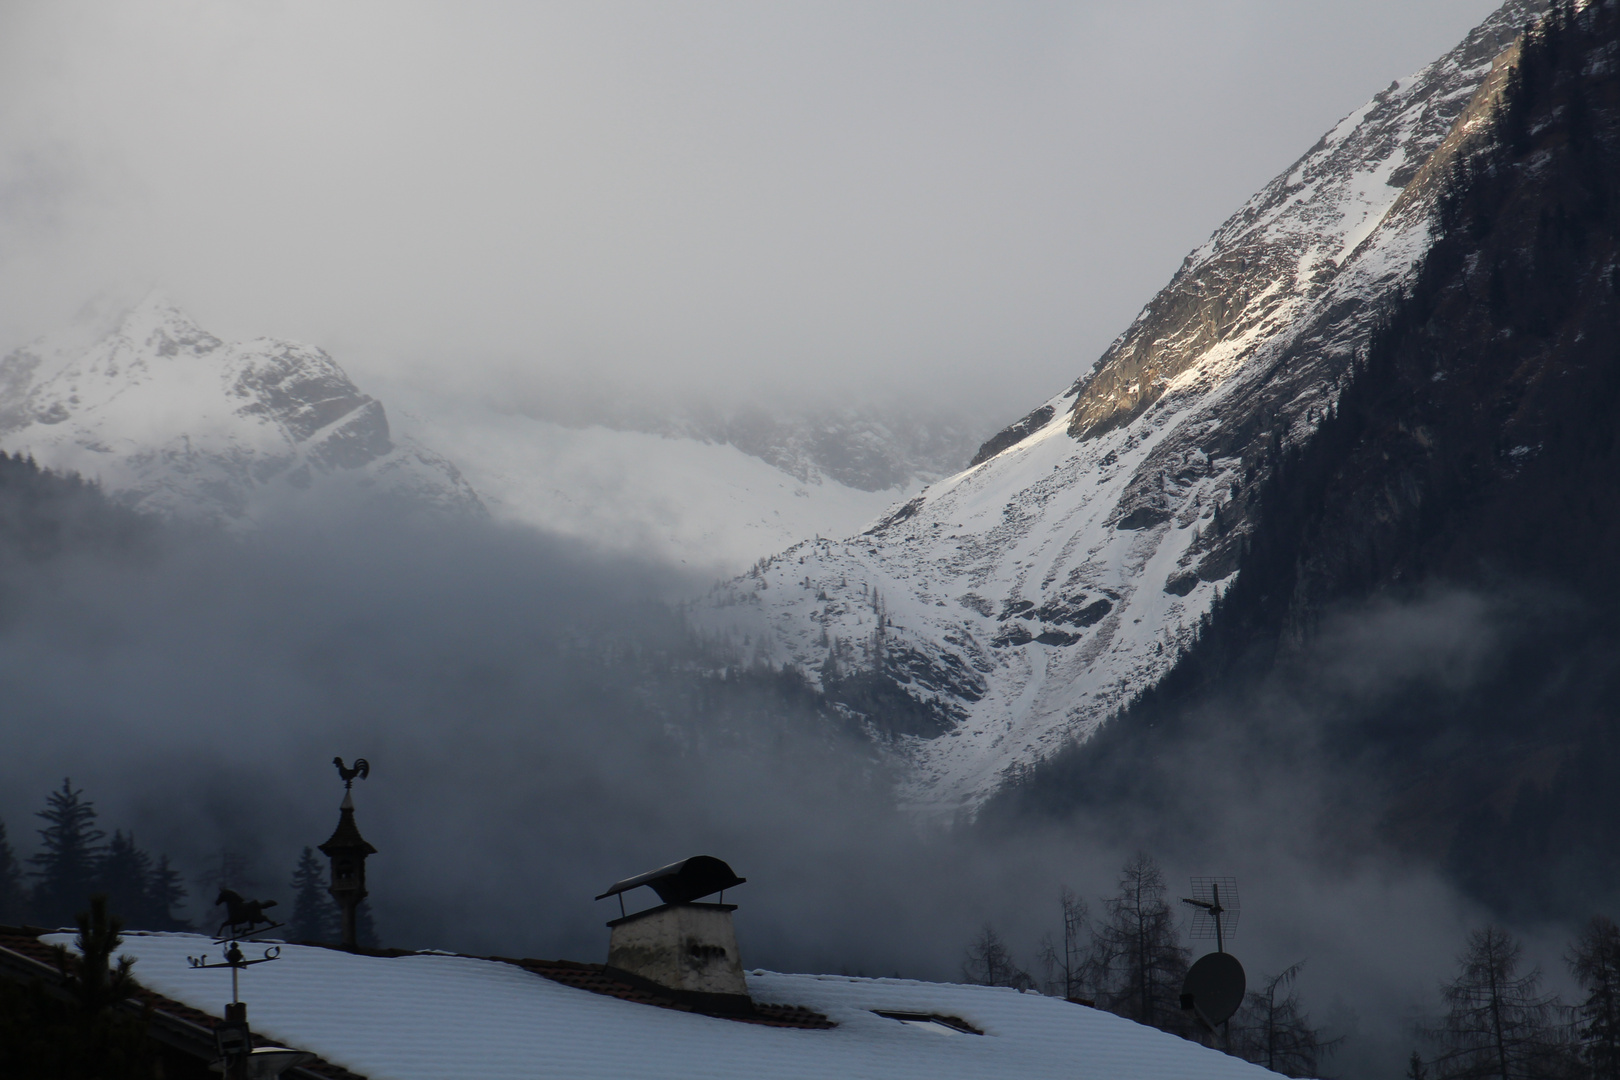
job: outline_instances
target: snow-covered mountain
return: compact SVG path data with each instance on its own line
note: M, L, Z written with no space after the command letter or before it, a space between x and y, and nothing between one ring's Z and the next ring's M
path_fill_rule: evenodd
M916 805L946 810L978 804L1010 772L1081 736L1167 671L1236 567L1255 490L1285 444L1303 440L1331 405L1384 300L1407 282L1430 243L1435 197L1448 168L1485 125L1522 27L1545 7L1541 0L1510 0L1452 51L1415 76L1395 83L1340 123L1201 245L1122 336L1073 385L985 444L970 469L933 485L860 536L796 544L748 576L721 587L694 617L703 629L805 671L912 762L910 798Z
M961 431L917 424L896 434L871 417L845 415L785 420L760 412L686 414L666 409L659 432L593 423L565 425L402 385L389 387L393 412L362 390L319 348L275 339L226 344L161 296L152 295L105 328L82 327L41 339L0 359L0 449L31 455L44 466L96 479L120 501L149 511L249 526L270 506L333 486L400 497L441 512L496 516L579 538L606 549L653 555L696 571L731 575L801 539L862 529L947 469L927 470L930 459L965 459Z
M314 488L345 484L354 492L381 493L450 513L483 513L482 502L452 464L415 441L392 434L383 404L362 393L325 352L309 346L265 338L234 344L219 340L162 297L151 296L127 312L111 333L86 341L81 331L41 339L0 359L0 449L30 455L46 467L95 479L122 501L145 510L234 524L248 523L263 507Z
M869 526L894 504L915 494L923 482L908 478L900 486L866 490L837 481L815 467L792 473L727 441L705 438L695 432L655 433L596 425L572 426L474 403L447 403L400 388L389 390L400 426L451 456L497 518L538 526L615 551L653 555L695 572L729 576L799 540L820 535L842 535Z

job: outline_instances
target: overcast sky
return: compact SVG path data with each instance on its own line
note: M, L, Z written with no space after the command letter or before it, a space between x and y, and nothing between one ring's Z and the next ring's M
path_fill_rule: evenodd
M414 0L146 0L142 3L0 0L0 342L7 346L63 324L87 303L159 286L226 337L272 334L323 344L360 378L405 375L472 392L534 391L579 373L666 389L880 396L908 390L1015 411L1033 406L1084 369L1204 236L1355 106L1446 50L1496 6L1495 0L1079 0L1019 3L891 2L421 3Z

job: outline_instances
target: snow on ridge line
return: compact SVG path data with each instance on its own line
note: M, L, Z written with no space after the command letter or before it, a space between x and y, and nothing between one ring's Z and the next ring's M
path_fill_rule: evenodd
M1427 163L1470 115L1497 58L1541 0L1511 0L1446 56L1374 97L1348 131L1335 130L1250 201L1199 248L1087 375L1025 419L1050 418L975 467L933 485L866 535L796 545L759 572L724 585L694 617L702 626L803 669L837 700L869 718L870 734L909 766L905 798L916 809L947 814L976 807L1010 775L1081 737L1169 669L1235 566L1255 485L1265 476L1273 430L1289 442L1308 437L1365 339L1369 310L1406 280L1428 247L1433 189L1413 190ZM899 717L865 709L850 672L874 673L911 697L919 712Z

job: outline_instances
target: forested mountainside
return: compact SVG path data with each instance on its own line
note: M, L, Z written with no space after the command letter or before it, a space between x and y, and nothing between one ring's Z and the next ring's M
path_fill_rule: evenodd
M1478 897L1504 912L1541 916L1583 915L1620 888L1620 815L1612 783L1620 768L1620 405L1620 6L1556 7L1510 71L1484 147L1454 163L1439 202L1437 238L1409 289L1388 308L1341 396L1315 419L1315 432L1298 448L1273 438L1268 479L1247 495L1253 529L1242 539L1238 572L1166 679L1134 701L1092 739L1036 766L994 803L988 817L1002 821L1082 811L1104 815L1129 832L1150 816L1155 828L1189 838L1216 826L1199 760L1225 790L1263 790L1308 775L1325 787L1323 834L1363 832L1440 862Z
M0 575L50 563L64 557L91 554L106 557L124 557L150 550L160 530L150 518L110 501L98 487L74 475L59 475L41 468L32 459L0 453ZM5 584L0 582L0 606L3 602Z
M981 448L974 467L932 485L859 536L803 542L719 589L693 617L704 632L801 669L909 766L908 801L946 814L975 807L1016 771L1085 736L1142 688L1164 677L1237 567L1256 490L1278 448L1303 442L1335 399L1387 296L1408 284L1430 243L1440 181L1486 128L1523 27L1545 8L1539 0L1509 0L1455 48L1411 78L1399 80L1342 121L1202 244L1120 339L1079 380Z

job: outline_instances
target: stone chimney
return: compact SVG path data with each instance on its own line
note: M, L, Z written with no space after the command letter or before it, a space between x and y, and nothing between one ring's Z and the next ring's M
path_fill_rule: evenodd
M616 883L596 899L617 895L623 912L623 893L642 886L653 888L663 904L610 921L608 967L683 995L690 995L712 1006L750 1006L732 919L736 905L697 902L704 898L744 883L723 860L709 856L697 856Z

